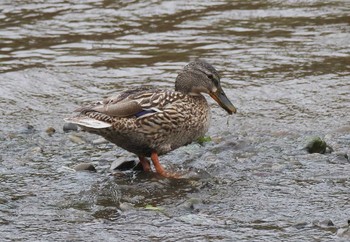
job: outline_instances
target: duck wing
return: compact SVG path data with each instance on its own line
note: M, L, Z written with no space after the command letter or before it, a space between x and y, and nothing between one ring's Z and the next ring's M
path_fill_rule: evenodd
M82 107L74 111L84 114L91 112L97 112L112 117L130 117L135 115L147 108L147 103L151 102L152 97L160 90L146 87L141 87L139 88L131 89L123 92L118 95L107 98L102 101L98 102L86 107Z
M163 90L147 87L139 87L122 92L118 95L107 98L101 101L88 106L79 108L75 111L80 113L77 117L69 118L65 121L78 124L86 127L97 128L105 128L113 126L111 123L113 118L123 118L134 117L138 118L160 112L170 103L179 98L180 93L167 90Z

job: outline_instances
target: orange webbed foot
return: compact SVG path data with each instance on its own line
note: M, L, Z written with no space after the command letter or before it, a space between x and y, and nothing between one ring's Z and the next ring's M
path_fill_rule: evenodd
M151 154L151 159L155 168L157 173L162 176L168 178L174 178L178 179L181 178L180 174L175 173L171 173L166 171L165 170L160 163L159 160L157 152L153 151Z

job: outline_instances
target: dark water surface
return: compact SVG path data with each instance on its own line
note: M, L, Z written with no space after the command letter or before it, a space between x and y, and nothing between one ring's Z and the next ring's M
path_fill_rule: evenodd
M2 0L0 4L0 149L0 241L268 241L348 241L350 235L343 232L350 216L350 20L350 1L345 1L137 1L26 1ZM213 139L202 146L196 143L179 149L161 158L162 163L169 169L195 170L200 177L177 180L163 179L151 174L131 173L112 176L109 167L115 159L130 160L137 158L109 143L98 143L99 137L81 132L63 133L63 119L81 104L110 95L124 88L146 84L172 88L177 74L184 65L197 57L205 59L221 72L224 90L238 109L238 114L229 117L213 103L213 125L208 133ZM334 149L333 153L309 154L303 149L309 136L320 136ZM97 173L73 172L66 168L81 162L91 162L97 167ZM57 130L51 137L45 132L50 126Z

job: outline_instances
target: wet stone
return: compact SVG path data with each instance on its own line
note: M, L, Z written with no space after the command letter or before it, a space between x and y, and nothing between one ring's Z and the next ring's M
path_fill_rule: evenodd
M350 229L348 228L341 228L337 231L337 235L340 237L350 239Z
M78 125L71 123L65 123L63 126L63 131L66 132L74 131L78 131Z
M134 205L131 203L125 202L121 202L119 206L119 209L122 211L129 211L134 209Z
M296 224L293 226L297 229L303 229L308 226L308 223L306 222L301 222Z
M204 215L198 214L190 214L182 216L181 216L176 219L178 220L188 224L199 226L210 226L217 225L217 221L214 221L208 218Z
M342 152L337 152L332 154L334 155L334 156L332 160L332 163L338 163L342 164L343 163L347 163L349 162L349 158L347 154Z
M43 151L44 150L40 147L33 147L31 150L32 153L42 153Z
M103 138L99 138L99 139L94 140L93 139L92 144L96 145L109 143L109 141L107 141L107 140Z
M313 224L318 227L323 228L334 228L335 226L333 222L331 221L333 220L327 219L321 221L317 220L313 221Z
M46 129L46 133L50 136L54 134L56 131L53 127L50 127Z
M216 144L218 144L224 141L223 137L219 136L215 136L217 137L212 137L211 140Z
M327 146L326 142L319 137L312 137L308 138L306 147L305 147L309 154L310 153L317 153L324 154L326 151Z
M90 163L81 163L77 165L72 168L76 171L91 171L96 172L96 169L94 165Z
M350 220L348 220L348 224L346 226L339 228L337 232L337 236L344 238L350 239Z
M0 141L5 141L6 139L5 135L0 134Z
M24 134L30 134L34 132L35 130L34 126L30 124L26 123L28 124L26 124L21 128L19 129L19 133Z
M191 198L189 199L179 206L190 210L196 211L199 211L200 209L203 205L202 200L197 198Z
M81 138L75 135L70 135L69 137L70 141L73 141L71 142L78 144L82 144L86 142Z
M142 165L134 160L124 160L126 159L122 157L117 159L111 164L110 170L117 170L121 171L132 170L143 170Z

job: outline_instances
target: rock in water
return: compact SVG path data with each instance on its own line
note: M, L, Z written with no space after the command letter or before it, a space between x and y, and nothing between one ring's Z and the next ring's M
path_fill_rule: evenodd
M35 130L34 126L28 123L26 123L23 127L19 129L19 133L24 134L31 134L35 132Z
M111 165L110 170L117 170L121 171L132 170L143 170L141 164L136 162L133 160L125 160L125 158L117 158Z
M52 127L50 127L46 129L46 133L50 136L51 136L57 131Z
M70 142L71 140L72 142L78 144L82 144L86 142L78 136L74 135L69 135Z
M90 163L81 163L75 166L74 167L73 169L76 171L91 171L96 172L96 168Z
M63 131L65 132L74 131L78 131L78 125L71 123L65 123L63 126Z
M317 153L324 154L326 151L327 146L326 142L319 137L312 137L308 139L308 142L306 146L306 150L310 153Z

